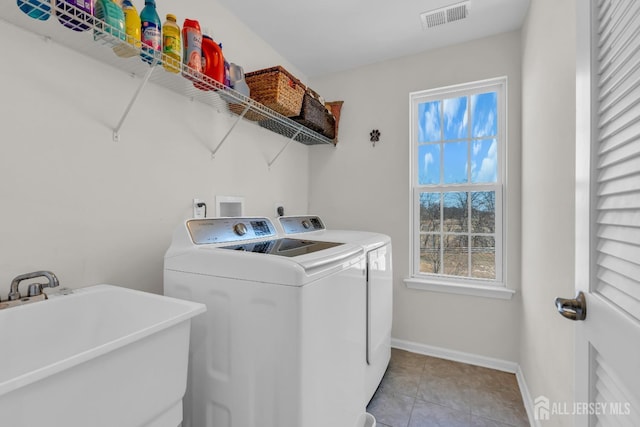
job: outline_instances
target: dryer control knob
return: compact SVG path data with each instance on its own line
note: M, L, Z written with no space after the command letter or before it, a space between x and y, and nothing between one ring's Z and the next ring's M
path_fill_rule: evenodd
M311 227L311 223L309 221L305 220L302 221L302 225L305 229L309 229Z
M235 233L239 236L242 236L246 234L247 232L247 228L245 224L243 223L238 223L234 225L233 229Z

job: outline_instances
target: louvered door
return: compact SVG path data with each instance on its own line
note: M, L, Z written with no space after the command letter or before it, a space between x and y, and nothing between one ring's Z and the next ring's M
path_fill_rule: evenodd
M577 426L640 426L640 0L578 0L577 103L576 226L576 289L585 293L588 313L584 322L576 322L576 404L574 408Z

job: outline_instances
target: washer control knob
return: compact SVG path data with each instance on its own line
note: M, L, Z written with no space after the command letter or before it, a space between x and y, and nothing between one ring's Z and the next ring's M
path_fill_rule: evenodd
M303 220L302 222L302 226L306 229L312 228L311 227L311 223L307 220Z
M235 232L238 236L242 236L246 234L247 232L247 228L245 224L243 223L238 223L233 226L234 233Z

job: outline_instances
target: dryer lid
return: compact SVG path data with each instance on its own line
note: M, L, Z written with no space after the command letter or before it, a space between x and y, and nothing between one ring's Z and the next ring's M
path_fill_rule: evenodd
M245 243L229 246L221 246L220 249L226 249L250 252L289 257L297 257L303 255L309 254L342 245L342 243L317 241L287 238L275 239L249 243Z

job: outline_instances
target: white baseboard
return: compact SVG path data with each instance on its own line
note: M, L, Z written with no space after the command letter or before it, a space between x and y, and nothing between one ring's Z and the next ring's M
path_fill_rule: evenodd
M518 363L510 361L469 353L453 350L392 338L391 343L392 347L403 350L425 355L478 366L494 369L515 374L521 393L526 412L532 427L540 427L539 421L534 419L533 414L533 402L522 371Z
M485 367L515 374L519 367L517 363L500 359L492 358L475 354L458 351L396 339L392 338L391 343L392 347L416 353L479 366Z

